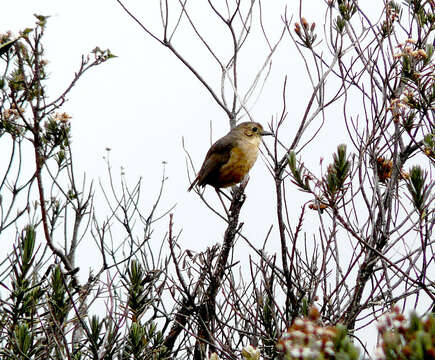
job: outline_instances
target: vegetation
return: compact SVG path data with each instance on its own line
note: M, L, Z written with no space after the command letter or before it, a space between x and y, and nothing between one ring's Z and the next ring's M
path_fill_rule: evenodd
M119 187L100 188L111 210L102 221L95 213L93 184L76 176L72 154L70 116L61 109L69 93L87 71L115 57L110 50L94 49L89 55L83 56L78 70L62 92L49 98L46 93L47 75L43 40L48 17L37 15L35 28L25 29L16 37L9 33L0 35L0 144L2 159L0 166L0 240L9 246L0 258L0 359L351 359L374 357L378 359L435 359L435 322L434 243L433 168L435 156L435 85L434 68L435 2L422 0L386 1L368 12L357 0L335 0L320 2L325 14L322 26L309 21L300 4L295 21L288 9L282 16L282 31L274 43L262 23L264 1L204 2L216 22L224 26L231 41L231 55L220 53L195 21L195 3L160 1L161 32L155 32L119 0L120 7L143 31L182 62L227 117L232 128L242 116L253 118L250 109L272 70L272 60L278 47L294 46L305 65L312 92L302 118L292 119L293 139L279 136L288 125L288 78L283 79L282 106L278 116L272 116L269 126L276 136L272 146L264 148L264 157L275 185L276 232L269 231L261 249L250 246L249 277L239 272L232 256L236 239L251 244L238 218L246 200L245 183L233 189L225 208L212 206L205 193L196 188L197 196L227 225L221 244L196 254L179 246L171 211L159 213L159 203L167 179L163 173L160 191L148 214L142 211L142 179L130 187L122 175ZM330 108L343 109L335 120L350 142L338 145L321 175L305 164L303 150L312 146L314 137L322 131ZM206 79L173 35L180 31L197 38L217 66L220 85ZM240 86L240 70L246 60L240 55L254 32L262 35L264 61L247 86ZM98 261L87 279L76 263L79 249L91 244L98 250ZM365 347L360 331L378 320L379 337L377 355ZM155 226L162 226L165 219L168 233L157 251L150 243ZM299 209L292 209L290 192L302 191L309 200ZM268 251L271 239L281 247L275 254ZM318 223L316 227L305 225L308 218ZM418 311L405 319L410 307ZM113 241L114 236L122 240L122 246ZM114 183L108 163L109 181ZM189 166L194 164L187 153Z

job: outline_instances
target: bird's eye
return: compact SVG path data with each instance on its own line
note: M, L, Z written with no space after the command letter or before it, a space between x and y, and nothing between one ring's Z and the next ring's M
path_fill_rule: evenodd
M253 132L257 132L258 130L258 128L257 127L253 127L252 130Z

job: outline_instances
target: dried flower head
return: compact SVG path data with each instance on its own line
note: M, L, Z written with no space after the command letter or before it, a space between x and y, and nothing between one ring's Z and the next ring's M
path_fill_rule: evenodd
M328 359L333 359L335 355L334 346L334 338L338 331L336 327L329 326L325 327L319 323L320 315L318 308L313 307L309 309L308 318L300 318L296 319L290 328L283 335L277 344L277 348L286 355L286 359L315 359L319 358Z
M258 360L260 357L260 351L259 349L252 346L253 345L249 345L242 349L242 354L245 360Z
M210 355L209 360L219 360L219 359L218 355L214 352Z
M72 117L68 114L64 112L65 113L56 113L54 117L54 120L57 122L63 123L64 124L69 122L69 121Z
M392 173L393 165L392 161L384 158L385 157L378 157L377 160L377 164L376 162L378 176L379 180L383 183L384 183L390 178Z

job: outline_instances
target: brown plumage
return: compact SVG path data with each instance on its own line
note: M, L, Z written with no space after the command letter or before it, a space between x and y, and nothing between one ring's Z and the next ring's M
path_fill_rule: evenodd
M240 124L233 129L226 135L215 142L211 147L207 153L201 168L197 176L188 189L189 192L195 185L201 186L210 185L216 188L223 188L232 186L242 181L254 164L257 158L262 136L268 135L272 135L272 133L264 131L260 123L253 122L245 122Z

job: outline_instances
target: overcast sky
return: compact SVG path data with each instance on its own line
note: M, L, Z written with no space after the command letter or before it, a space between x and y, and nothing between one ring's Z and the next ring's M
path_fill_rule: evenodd
M150 200L156 194L161 178L162 161L167 162L166 171L169 178L164 202L166 206L176 203L175 222L186 233L182 240L186 242L201 229L223 228L208 211L194 193L187 193L188 181L182 142L182 136L198 170L210 144L210 122L213 128L213 141L226 133L229 128L227 117L204 88L169 51L150 38L126 15L115 1L80 1L70 2L45 0L36 2L16 0L7 3L0 15L1 31L11 30L15 33L34 24L34 13L51 16L48 22L45 39L46 57L49 62L50 81L47 86L49 93L55 94L67 85L79 65L81 56L97 46L103 49L109 48L118 57L87 73L72 91L64 108L72 117L73 149L77 169L88 174L90 178L104 178L106 173L103 159L106 147L112 148L110 155L114 172L122 166L131 182L142 176L149 190ZM285 37L274 57L271 75L252 112L254 119L265 125L282 111L282 88L284 76L288 75L289 120L281 136L284 143L293 138L295 129L290 128L302 115L309 98L309 84L299 56L289 38ZM274 213L273 202L264 201L273 195L273 179L260 159L252 171L250 183L247 190L248 200L242 215L256 213L255 208L262 207L261 219L265 217L265 204L272 206L266 213ZM220 79L220 72L187 36L182 31L173 40L182 53L215 85ZM254 34L255 41L248 43L241 59L240 73L241 82L250 83L267 55L264 41ZM296 11L294 2L277 1L264 7L266 29L275 42L282 28L281 16L287 4L290 16ZM156 8L140 8L146 2L129 0L124 3L145 23L160 33L159 13ZM212 22L202 21L201 25L212 43L224 54L230 47L228 33ZM338 143L345 141L345 137L336 133L332 138L326 133L321 134L318 141L325 156L329 156ZM195 249L201 250L221 239L217 234L200 243L193 241ZM208 13L197 13L199 20L207 20ZM317 166L321 152L315 154L312 160ZM260 241L266 230L266 226L261 229Z

